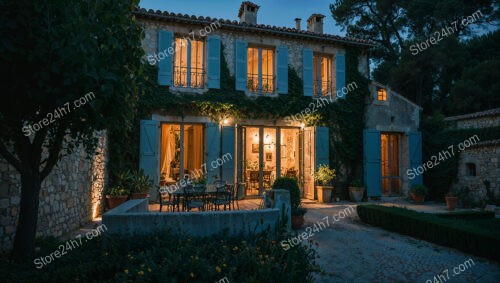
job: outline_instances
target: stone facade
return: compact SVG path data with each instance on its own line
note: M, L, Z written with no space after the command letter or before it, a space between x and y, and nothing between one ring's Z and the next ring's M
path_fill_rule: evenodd
M44 236L62 236L77 229L100 215L103 207L103 192L106 182L107 134L103 132L98 134L99 140L95 155L89 157L81 147L76 150L72 154L61 159L41 185L37 233L37 237ZM12 249L19 213L21 184L18 172L2 158L0 158L0 221L1 225L0 232L0 251L7 251Z

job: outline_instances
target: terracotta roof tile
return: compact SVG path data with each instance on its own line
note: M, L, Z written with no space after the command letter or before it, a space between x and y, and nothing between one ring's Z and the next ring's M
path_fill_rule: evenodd
M491 109L484 111L466 114L462 115L446 117L443 121L453 121L471 119L484 117L491 116L496 116L500 114L500 108L494 108L496 109Z
M367 47L373 47L377 44L369 40L350 37L343 37L335 35L317 33L304 30L299 30L295 28L282 27L260 24L255 25L244 23L239 23L237 20L219 19L208 17L198 17L173 13L163 12L159 10L155 11L151 9L147 10L143 8L136 8L133 12L134 15L140 18L171 22L178 22L198 24L209 24L218 20L222 28L245 30L256 32L261 32L307 39L321 40L346 45L355 45Z

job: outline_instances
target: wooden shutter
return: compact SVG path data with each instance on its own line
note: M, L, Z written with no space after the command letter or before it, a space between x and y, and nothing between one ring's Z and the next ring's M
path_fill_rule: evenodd
M168 49L173 46L173 34L171 31L161 30L158 33L158 54L163 53L166 57L158 61L158 84L164 86L171 86L173 79L173 54L168 53Z
M206 141L205 148L206 174L207 182L211 183L215 180L214 175L219 175L220 169L218 165L216 165L217 160L220 155L220 144L219 125L214 123L206 123ZM213 163L214 166L212 166L212 161Z
M336 90L337 98L341 99L345 99L346 95L342 93L342 89L346 86L346 82L345 61L345 54L340 53L336 53Z
M382 192L381 183L381 136L380 131L375 130L371 129L366 129L363 133L363 140L364 162L364 183L367 190L367 197L374 197L381 196Z
M222 172L222 179L229 183L235 184L234 176L235 178L235 167L235 130L234 126L223 126L222 129L222 146L221 157L227 154L231 155L230 159L223 159ZM226 156L229 157L229 155Z
M220 89L221 64L221 42L219 36L210 36L208 39L208 65L207 70L208 76L207 74L208 79L207 84L208 88Z
M279 46L277 49L277 92L280 94L287 94L288 92L288 53L287 46Z
M316 153L315 160L316 170L318 169L320 165L329 165L329 128L327 127L316 127L315 130L315 155Z
M313 96L313 53L312 49L307 48L303 48L303 82L304 96Z
M236 62L235 65L235 72L236 90L246 91L247 87L247 42L240 40L235 41L235 54L236 52L235 58Z
M149 120L140 120L140 155L139 166L155 185L159 183L159 121ZM156 197L155 186L152 186L150 193L151 197Z
M421 132L410 132L409 135L409 148L410 168L417 168L418 166L422 166L422 136ZM420 174L419 175L412 179L410 179L410 184L411 186L415 185L419 185L423 184L423 176L424 175Z

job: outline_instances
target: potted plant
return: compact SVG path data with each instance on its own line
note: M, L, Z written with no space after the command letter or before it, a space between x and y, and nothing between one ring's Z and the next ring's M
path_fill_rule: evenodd
M316 187L318 195L318 201L322 203L329 203L331 200L331 196L333 188L331 185L331 181L335 178L336 174L335 169L330 169L328 165L320 165L318 170L313 175L314 179L318 184Z
M139 171L134 172L131 179L131 187L132 199L137 199L148 198L149 196L148 192L150 191L152 185L153 185L149 178L149 176L145 175L143 171L141 170L137 170Z
M415 203L423 203L426 195L427 195L428 191L427 187L426 187L423 185L413 185L410 192L412 198Z
M363 185L363 182L359 179L355 179L351 184L348 189L349 189L349 196L352 202L361 202L363 198L365 189Z
M119 186L113 186L115 187L110 187L107 194L106 195L107 204L109 209L112 209L120 205L126 201L127 200L129 191L123 187Z
M284 189L290 191L291 207L291 212L292 218L291 220L293 229L298 229L303 225L304 221L304 216L307 211L307 209L301 206L301 199L299 187L296 179L288 177L281 177L276 179L272 186L272 189Z
M167 174L166 172L162 172L160 176L160 184L158 184L162 187L165 187L167 183Z
M458 199L453 192L450 192L445 196L447 209L451 211L455 210L455 209L457 205Z

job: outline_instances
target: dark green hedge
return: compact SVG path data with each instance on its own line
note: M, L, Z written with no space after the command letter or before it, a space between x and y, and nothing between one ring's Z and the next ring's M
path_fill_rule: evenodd
M500 261L500 231L497 229L499 224L500 220L495 218L487 220L464 220L448 219L431 214L421 213L400 208L374 205L362 205L357 207L357 212L360 218L365 222L394 232L419 238L427 241L461 250L465 252L499 261ZM489 221L492 225L475 225L475 221Z
M462 212L456 211L458 212L454 212L439 214L436 215L439 217L444 218L459 219L468 220L487 219L491 219L495 218L495 213L491 211L468 211Z

